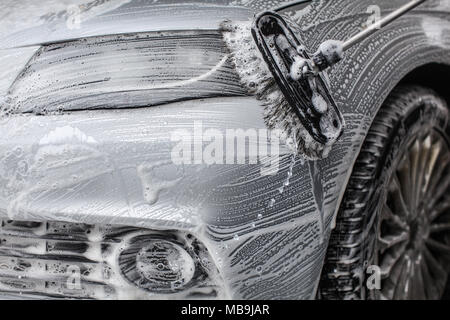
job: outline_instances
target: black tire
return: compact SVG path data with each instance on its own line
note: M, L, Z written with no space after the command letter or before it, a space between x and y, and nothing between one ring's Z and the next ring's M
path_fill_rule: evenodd
M414 281L419 281L426 269L421 264L415 269L405 262L416 256L411 250L425 250L429 258L428 240L418 236L419 228L429 212L424 199L431 193L417 181L431 185L430 180L436 181L438 173L429 174L429 170L441 170L440 181L444 179L445 191L438 203L450 204L448 181L450 176L449 160L444 155L449 147L449 134L448 111L446 103L432 90L417 86L401 86L394 90L379 111L364 142L352 172L336 221L336 226L331 235L325 263L322 273L319 294L322 299L422 299L442 297L446 281L442 279L442 273L437 270L435 274L430 272L426 275L429 282L421 293L418 284L405 293L395 287L414 282L405 278L399 278L398 283L394 284L393 276L398 274L398 269L407 266L415 275ZM403 216L405 189L395 192L395 186L399 184L398 180L399 172L404 176L406 171L414 173L414 185L421 185L417 188L420 201L414 200L417 205ZM422 148L416 148L419 144L435 140L446 149L438 154L437 166L431 164L432 156L423 156L427 163L418 167L419 161L411 161L411 148L415 148L414 158L422 160L420 155L431 151L420 144ZM366 272L369 265L383 265L387 260L390 267L382 267L383 276L388 278L381 283L381 290L367 290L366 281L370 275ZM401 232L402 243L388 242L392 246L382 250L386 232L397 232L393 226L400 215L408 224L408 236ZM446 230L444 234L439 233L439 240L450 248L450 231ZM438 262L443 263L448 275L450 268L449 257L439 253ZM444 208L443 215L450 225L450 213L448 208ZM416 170L421 167L425 169L419 174L425 177L418 180L419 175ZM390 198L397 193L403 202ZM436 236L427 229L430 239ZM403 254L411 256L392 259ZM422 258L425 253L417 253ZM397 266L400 260L402 267ZM425 132L431 132L427 137Z

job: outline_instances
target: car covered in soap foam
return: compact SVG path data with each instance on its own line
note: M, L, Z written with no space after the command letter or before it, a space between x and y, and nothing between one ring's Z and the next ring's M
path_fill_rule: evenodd
M330 1L163 0L57 1L46 0L38 5L31 1L9 1L0 3L4 18L0 23L0 292L2 298L195 299L438 299L444 296L450 267L450 202L449 95L446 84L450 76L450 6L445 0L430 0L347 52L343 61L326 72L327 85L345 121L344 133L322 159L314 161L292 152L293 141L268 128L264 104L243 83L223 34L223 23L251 21L256 13L273 9L298 28L307 51L314 52L325 39L345 40L402 5L405 1L334 0Z

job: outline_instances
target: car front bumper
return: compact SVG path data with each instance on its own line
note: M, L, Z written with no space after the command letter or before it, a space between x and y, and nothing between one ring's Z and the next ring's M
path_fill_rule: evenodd
M285 146L281 144L279 162L272 175L261 174L261 169L267 165L264 160L255 164L214 164L198 163L175 165L172 160L172 151L177 142L173 140L173 132L182 129L190 133L200 124L204 131L212 128L224 132L228 129L265 129L261 108L255 98L210 99L181 102L158 107L117 110L82 111L42 116L28 114L14 115L2 120L0 130L2 137L0 175L1 184L0 211L5 219L17 221L66 222L79 224L124 226L154 230L192 233L207 249L219 276L223 295L229 298L260 299L309 299L314 297L325 253L328 229L334 214L333 203L324 202L328 194L338 194L335 180L326 180L322 175L324 171L316 164L293 159ZM317 178L326 183L323 190ZM253 142L247 139L247 147Z

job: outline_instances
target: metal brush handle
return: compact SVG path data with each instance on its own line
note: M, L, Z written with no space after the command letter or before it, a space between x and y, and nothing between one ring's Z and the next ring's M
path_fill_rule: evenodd
M426 1L428 0L413 0L400 8L394 11L376 23L344 42L343 47L343 51L345 51L357 44L376 32L380 29L386 26L397 19Z
M394 11L382 19L351 38L344 42L332 40L329 40L321 44L319 50L313 55L312 59L314 67L314 72L319 72L324 70L339 62L343 57L343 53L350 48L364 40L381 29L413 9L428 0L413 0Z

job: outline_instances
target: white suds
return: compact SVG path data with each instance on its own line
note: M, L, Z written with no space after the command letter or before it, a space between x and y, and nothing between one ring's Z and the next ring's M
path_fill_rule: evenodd
M343 43L342 41L334 40L328 40L324 42L319 46L319 50L326 59L328 61L333 61L337 59L340 60L343 58Z
M80 143L93 144L97 143L95 139L87 136L82 132L78 129L70 126L66 126L62 127L59 127L52 131L41 139L39 142L39 145L52 145L66 143Z
M143 191L143 195L146 202L150 204L154 204L158 201L160 193L165 190L173 187L177 185L180 181L181 177L169 180L158 177L155 173L155 169L170 166L172 163L169 161L162 161L164 162L150 163L146 163L142 164L137 168L137 172L142 184Z
M308 64L307 60L302 58L298 56L296 56L293 63L291 67L290 74L291 78L296 81L300 80L308 70Z

